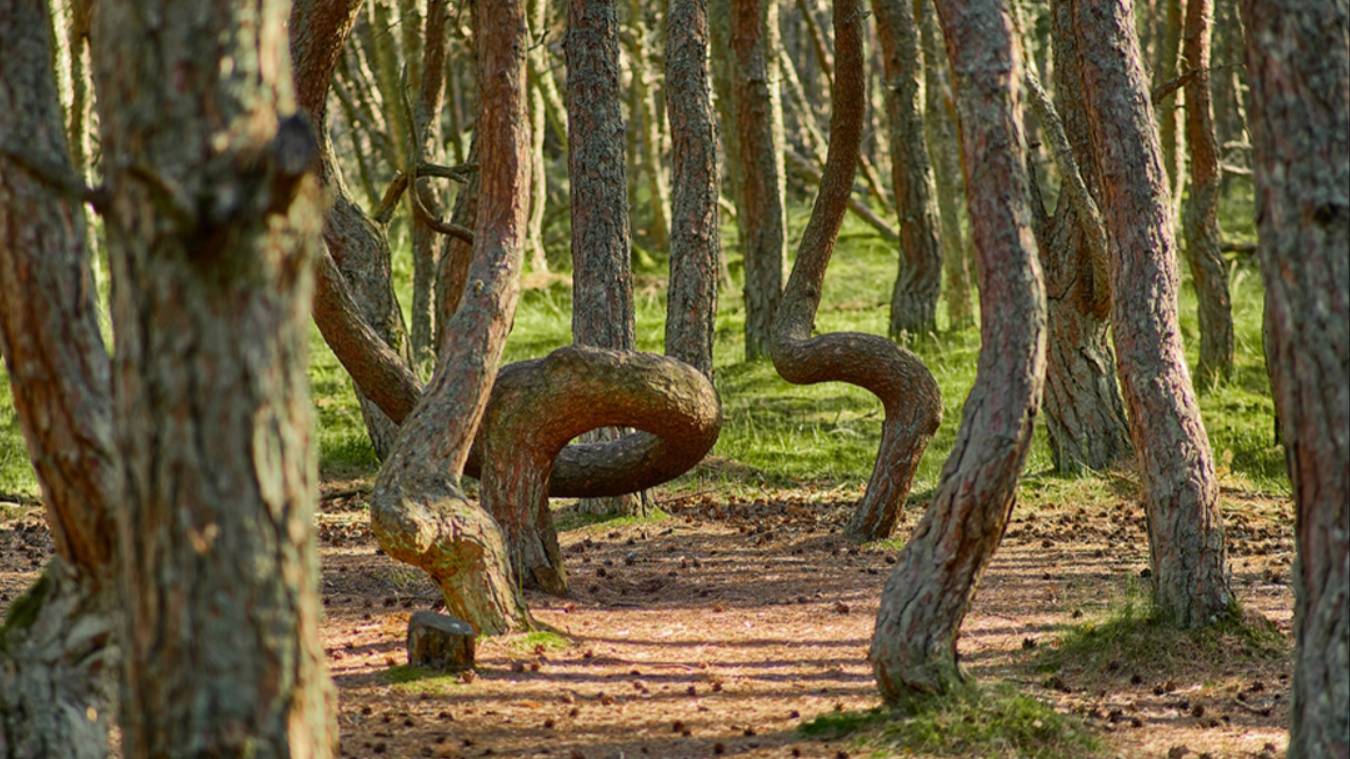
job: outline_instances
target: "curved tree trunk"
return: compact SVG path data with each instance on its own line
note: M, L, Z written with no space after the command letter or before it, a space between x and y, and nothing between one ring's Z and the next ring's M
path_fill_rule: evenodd
M316 132L320 156L320 179L334 200L326 215L323 230L324 242L345 279L362 317L405 362L411 362L410 347L402 316L392 287L391 254L385 233L351 197L333 152L326 124L326 103L333 78L343 47L364 4L356 0L329 3L318 0L294 0L289 27L291 56L294 61L296 99ZM357 387L362 413L374 450L381 459L387 455L399 428Z
M1251 118L1262 271L1265 284L1274 396L1297 508L1296 541L1299 556L1294 568L1296 643L1289 756L1293 759L1350 755L1350 578L1350 438L1350 334L1347 330L1350 232L1350 22L1345 3L1326 4L1309 0L1244 0L1243 11L1248 30L1246 56L1251 88Z
M941 421L940 391L930 372L915 355L878 336L855 333L812 334L827 269L852 189L862 131L866 92L861 33L863 14L859 0L835 0L836 73L832 87L830 142L825 171L782 302L775 317L771 358L783 379L798 385L840 380L866 388L882 401L885 411L880 448L866 491L846 530L851 539L862 541L888 538L893 531L923 451Z
M730 0L730 103L736 135L734 160L738 162L733 188L744 263L745 351L747 361L769 355L776 310L782 294L786 239L785 172L782 109L778 84L777 57L779 41L777 0Z
M707 0L670 0L666 22L667 36L665 59L668 116L672 140L672 221L665 345L666 353L696 368L709 378L713 376L713 353L717 305L718 261L721 255L718 199L719 189L716 116L713 109L708 66L709 37Z
M107 227L114 288L113 322L117 340L113 379L126 501L116 515L124 609L124 700L119 712L126 756L257 755L331 756L335 747L334 697L319 640L320 605L313 519L317 486L305 365L312 262L322 218L317 183L309 172L319 156L310 128L295 114L285 28L289 3L265 2L251 6L100 0L95 55L108 204ZM135 53L114 42L136 39Z
M960 680L956 657L956 638L979 581L1002 537L1015 500L1016 487L1031 441L1045 363L1045 299L1029 218L1029 191L1018 105L1021 59L1011 19L1000 0L938 0L937 6L954 72L969 206L976 248L981 297L981 348L975 384L965 403L963 419L934 499L900 555L898 564L885 586L869 656L883 699L900 704L911 696L947 690Z
M1094 200L1101 196L1093 165L1087 118L1082 102L1077 45L1072 28L1071 9L1067 0L1056 0L1052 5L1052 35L1056 102L1062 125L1046 103L1040 114L1043 129L1053 143L1056 159L1061 168L1061 193L1047 232L1037 241L1046 281L1048 312L1047 365L1043 407L1051 450L1057 472L1072 473L1086 469L1103 470L1132 453L1109 340L1110 285L1106 265L1106 234Z
M528 205L530 134L525 112L525 59L528 37L522 0L503 0L489 13L476 13L477 41L482 90L479 135L481 189L472 260L462 301L448 323L438 366L423 396L403 424L403 432L381 471L371 498L372 529L388 555L423 569L441 586L448 609L471 624L478 633L488 635L529 626L529 615L513 577L501 530L488 513L464 498L458 481L488 401L517 302Z
M1226 553L1213 460L1184 359L1177 319L1178 282L1170 200L1147 84L1142 68L1129 0L1073 0L1073 24L1079 40L1082 86L1108 232L1113 303L1112 318L1118 369L1129 414L1129 424L1145 492L1154 596L1159 611L1181 627L1200 626L1229 611L1233 601L1226 564Z
M884 64L886 103L891 151L892 179L900 223L900 266L891 298L889 336L902 341L937 332L936 314L941 282L942 260L934 180L924 133L923 76L918 29L912 0L871 0Z
M0 756L28 759L64 757L97 759L109 755L108 730L115 697L117 607L112 603L113 505L119 502L120 477L114 440L109 361L99 328L82 200L56 189L52 181L77 189L84 183L69 154L52 65L47 4L28 0L0 0L0 106L0 135L23 135L24 146L0 142L0 342L17 416L43 496L47 524L57 552L29 593L13 602L0 628Z
M1218 219L1218 207L1221 185L1220 156L1216 140L1211 106L1210 45L1212 26L1212 0L1187 0L1183 55L1187 69L1199 72L1185 85L1185 115L1186 141L1189 152L1189 187L1183 206L1184 249L1199 303L1200 358L1197 370L1201 383L1207 385L1228 378L1233 370L1234 334L1226 264L1221 253L1221 232Z
M463 294L473 253L473 244L458 237L450 237L439 261L436 282L436 342L438 359L445 350L445 327L454 316ZM452 223L471 229L476 226L481 183L479 171L474 171L457 195L451 217ZM468 161L476 165L479 157L478 139L476 133L469 146Z
M961 222L961 207L965 200L961 192L961 170L959 152L953 121L954 106L950 89L946 52L942 45L933 0L921 0L919 20L924 63L925 85L924 126L928 150L932 160L941 231L943 266L943 289L949 326L956 330L973 324L970 276Z

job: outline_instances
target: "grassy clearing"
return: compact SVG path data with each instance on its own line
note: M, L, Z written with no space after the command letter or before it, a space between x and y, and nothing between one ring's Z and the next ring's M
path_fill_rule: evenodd
M516 652L524 654L531 654L541 650L547 652L561 651L569 648L573 645L573 641L567 637L551 630L537 630L510 638L509 644Z
M1290 641L1274 624L1258 615L1245 613L1239 608L1214 624L1193 630L1180 630L1169 624L1151 605L1145 589L1136 585L1130 588L1124 601L1088 621L1068 627L1053 645L1043 648L1035 662L1036 668L1044 672L1063 672L1090 677L1119 677L1124 673L1137 674L1147 679L1200 670L1219 669L1238 661L1275 660L1290 655Z
M1039 758L1074 756L1083 758L1097 754L1101 747L1095 735L1077 718L1061 714L1042 701L1023 695L1009 685L965 686L947 694L911 701L903 710L889 711L880 709L824 714L798 727L802 735L826 740L852 736L854 745L879 756L917 753L927 755Z
M573 504L554 511L553 515L556 529L560 532L568 532L594 526L602 526L607 529L627 526L659 523L669 518L670 514L658 508L652 508L646 516L617 515L613 513L583 511Z
M446 695L466 686L457 673L445 673L411 665L398 665L386 669L381 675L386 682L397 689L414 694Z

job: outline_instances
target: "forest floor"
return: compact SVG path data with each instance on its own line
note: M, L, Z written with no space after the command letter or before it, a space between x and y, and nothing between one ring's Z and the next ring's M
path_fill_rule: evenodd
M444 675L407 667L403 637L412 611L440 608L440 595L423 574L382 556L368 528L360 482L328 483L319 521L325 610L324 641L339 697L343 757L688 757L997 756L1252 757L1281 755L1286 739L1292 519L1287 502L1234 491L1224 495L1235 587L1245 613L1264 619L1192 635L1170 634L1143 611L1141 572L1147 564L1143 518L1124 481L1103 495L1098 482L1031 479L961 633L960 660L983 692L999 694L986 709L935 707L907 720L869 712L879 701L865 656L880 594L901 539L854 547L838 536L854 493L782 491L741 503L698 491L667 498L653 519L590 522L568 505L557 511L572 589L571 598L530 597L540 632L482 641L474 675ZM0 524L0 608L31 584L51 548L37 507L10 506ZM918 521L914 501L897 536Z

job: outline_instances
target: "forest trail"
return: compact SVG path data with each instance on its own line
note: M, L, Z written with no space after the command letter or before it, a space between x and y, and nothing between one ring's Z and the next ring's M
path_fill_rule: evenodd
M865 655L880 595L899 541L854 548L837 534L849 512L848 500L784 491L754 502L730 503L708 494L663 503L669 517L649 522L603 522L564 530L561 535L573 590L570 600L531 595L535 619L557 632L494 639L480 644L475 677L432 675L407 668L403 638L411 611L440 607L438 592L421 573L382 556L370 534L360 493L324 499L320 517L326 652L339 695L342 757L440 757L806 757L873 756L853 735L830 741L803 736L797 726L822 714L869 709L879 703ZM1259 756L1286 743L1284 695L1290 671L1287 659L1233 657L1171 674L1126 665L1085 672L1071 666L1048 672L1042 658L1069 626L1117 607L1148 562L1141 510L1121 499L1112 505L1019 504L1001 548L984 578L959 643L962 663L983 684L1002 681L1085 720L1102 739L1106 756ZM1290 507L1286 502L1224 493L1235 586L1246 609L1262 614L1288 636L1292 599L1287 577L1292 550ZM51 549L38 508L14 506L0 512L0 605L7 607L32 580ZM912 502L896 535L907 536L920 514ZM568 507L557 514L564 526L577 520Z

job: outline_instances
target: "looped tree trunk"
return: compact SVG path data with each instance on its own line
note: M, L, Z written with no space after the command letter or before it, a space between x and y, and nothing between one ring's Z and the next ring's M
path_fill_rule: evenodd
M576 346L556 350L545 358L510 365L500 372L484 422L480 448L483 459L481 498L484 507L494 515L504 531L518 578L527 586L557 594L566 593L567 585L554 527L548 508L549 480L556 456L575 436L603 427L632 427L643 431L598 448L641 451L649 466L630 458L627 468L591 481L606 484L606 496L637 491L683 473L697 464L716 441L720 427L720 408L713 384L695 368L670 357ZM631 478L624 485L619 471Z
M930 372L914 354L878 336L855 333L836 333L811 337L826 270L841 226L857 164L866 100L861 37L862 9L858 0L836 0L834 8L836 74L832 88L832 111L828 154L820 189L800 245L793 271L776 315L770 354L777 372L794 385L841 381L861 386L881 398L886 414L876 463L863 498L846 530L850 538L861 541L887 538L893 530L923 451L941 420L940 390Z

